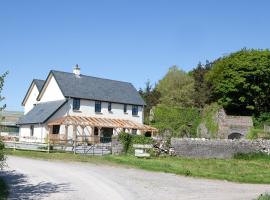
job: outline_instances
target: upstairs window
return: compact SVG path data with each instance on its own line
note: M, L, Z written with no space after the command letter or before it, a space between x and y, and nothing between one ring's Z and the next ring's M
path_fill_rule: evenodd
M110 101L108 104L108 111L111 112L112 108L112 103Z
M76 110L74 111L79 110L80 110L80 99L75 98L74 100L73 98L73 110Z
M53 125L52 135L53 134L59 134L60 130L60 125Z
M133 105L132 108L132 115L137 116L138 114L138 106Z
M101 111L101 101L95 101L95 112L100 113Z
M122 109L124 109L124 113L127 113L127 106L128 105L124 104L124 108Z
M32 124L30 127L30 136L33 137L34 135L34 126Z

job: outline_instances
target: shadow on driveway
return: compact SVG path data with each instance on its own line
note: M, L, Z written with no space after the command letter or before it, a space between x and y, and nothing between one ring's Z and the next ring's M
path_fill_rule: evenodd
M72 191L70 188L70 184L68 183L64 183L58 184L47 182L41 182L37 184L32 184L27 181L28 178L26 176L15 171L2 171L0 175L6 181L9 186L9 199L15 200L20 199L18 200L35 199L41 199L45 197L47 197L51 194L55 193Z

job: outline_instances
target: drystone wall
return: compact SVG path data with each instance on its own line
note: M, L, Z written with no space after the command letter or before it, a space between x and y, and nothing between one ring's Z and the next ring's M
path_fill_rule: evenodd
M112 141L112 147L111 145L112 149L112 154L114 155L118 155L122 154L124 149L122 144L119 142L117 138L113 138Z
M171 138L171 144L175 149L176 155L181 156L189 157L206 158L229 158L233 157L236 153L243 153L264 152L270 154L270 140L232 140L224 139L210 140L198 138Z

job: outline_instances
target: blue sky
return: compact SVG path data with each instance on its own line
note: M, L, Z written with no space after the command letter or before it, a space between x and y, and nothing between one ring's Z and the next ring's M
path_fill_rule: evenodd
M136 88L143 87L148 78L155 83L164 75L169 67L175 64L186 71L191 70L200 61L211 60L242 48L270 48L270 1L227 0L197 1L188 0L184 1L162 0L102 0L90 1L32 0L19 1L9 0L4 1L0 0L0 73L9 70L3 94L6 98L7 110L22 110L21 102L33 78L45 79L50 69L72 71L72 67L77 63L81 66L83 74L119 80L132 82Z

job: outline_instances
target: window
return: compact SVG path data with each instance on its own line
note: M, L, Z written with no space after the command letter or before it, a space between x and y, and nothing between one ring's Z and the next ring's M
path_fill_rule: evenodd
M137 129L132 129L132 134L135 135L137 134Z
M75 99L77 98L73 99L73 110L80 110L80 99Z
M99 135L99 131L97 127L95 127L94 130L94 136L98 136Z
M127 106L128 105L124 104L124 113L127 113Z
M95 112L96 112L100 113L101 111L101 101L95 101Z
M53 125L53 129L52 134L59 134L60 130L60 125Z
M33 137L34 135L34 126L32 124L30 127L30 136Z
M108 104L108 111L111 112L112 108L112 103L110 101Z
M133 105L132 108L132 115L137 116L138 114L138 106Z

